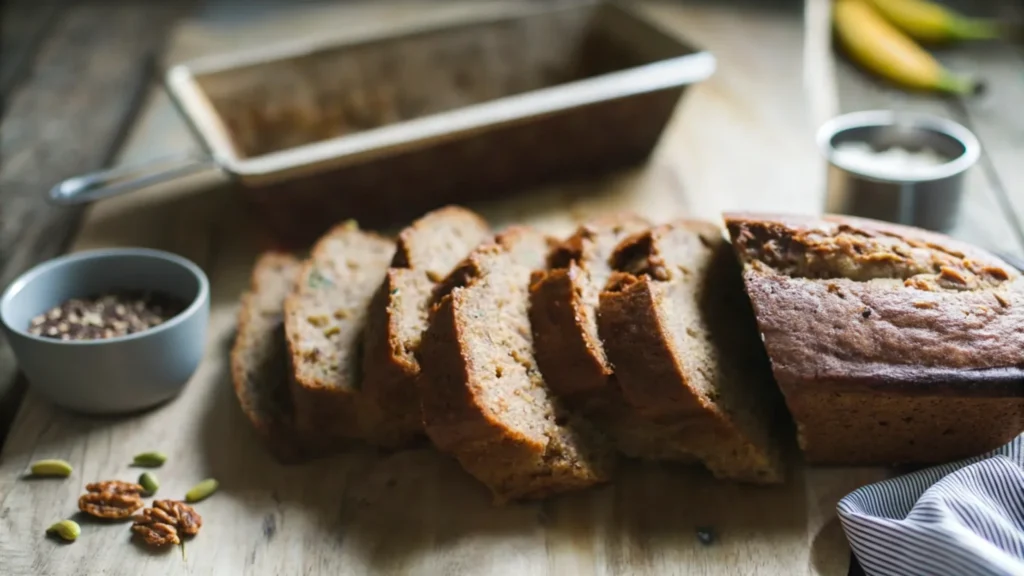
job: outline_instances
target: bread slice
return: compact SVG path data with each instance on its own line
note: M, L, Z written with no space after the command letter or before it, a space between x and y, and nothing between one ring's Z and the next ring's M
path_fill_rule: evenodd
M296 433L290 393L283 323L284 302L292 287L301 265L299 260L288 254L269 252L259 257L252 273L250 289L242 296L238 319L237 332L230 359L234 390L242 409L271 453L282 463L297 463L308 455L310 446L305 446Z
M647 220L631 214L623 214L603 218L580 226L573 235L553 248L547 259L547 269L534 272L531 281L531 322L534 334L537 360L553 391L565 400L607 390L612 372L599 337L596 318L600 292L613 272L609 260L618 242L651 226Z
M946 462L980 454L1007 443L1024 429L1024 276L990 253L943 235L878 221L838 216L815 217L754 214L726 214L726 222L744 267L744 278L773 371L798 428L798 438L807 462L855 465L926 464Z
M428 324L428 313L435 288L471 250L491 236L487 223L475 213L461 207L451 206L432 211L399 233L396 252L383 282L371 302L365 338L362 391L366 396L368 417L377 420L369 432L369 439L376 444L393 447L408 444L423 434L422 414L415 381L421 369L414 353Z
M552 391L571 407L593 421L606 431L620 452L630 457L692 461L694 455L678 450L671 438L675 433L672 425L653 422L640 416L626 404L598 334L597 315L600 294L613 271L609 261L619 241L650 228L650 222L633 214L626 213L604 217L580 226L574 234L554 248L548 256L548 269L533 272L531 283L531 303L530 314L537 362Z
M712 223L681 220L662 225L623 241L612 258L617 271L600 297L599 331L627 402L648 420L672 424L675 434L671 439L677 450L694 454L716 477L756 483L774 483L783 481L782 461L773 435L781 401L757 337L753 316L743 290L739 268L721 229Z
M352 222L335 227L314 245L310 258L303 264L292 293L285 300L285 331L292 368L292 388L297 427L301 434L319 438L328 443L367 437L364 411L360 409L359 385L360 379L359 366L361 339L371 298L382 282L394 252L394 241L360 229Z
M550 243L544 235L525 227L513 227L473 250L438 290L441 297L420 347L421 377L419 381L426 433L440 450L454 455L465 469L489 488L498 503L514 499L539 498L564 491L584 488L610 479L613 463L612 449L598 433L584 422L566 412L550 391L536 364L528 312L530 271L543 267Z

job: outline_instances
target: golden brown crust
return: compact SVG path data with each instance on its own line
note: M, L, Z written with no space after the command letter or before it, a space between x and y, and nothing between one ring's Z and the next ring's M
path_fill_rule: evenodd
M588 311L581 297L583 277L586 273L576 262L569 262L568 267L552 270L534 272L531 281L531 320L536 346L538 363L554 391L560 396L567 399L604 390L612 373L601 343L584 324L587 320Z
M990 253L973 245L942 234L908 226L857 217L826 214L822 216L786 215L765 213L729 212L722 215L731 234L734 227L765 227L769 230L774 230L776 236L801 236L810 241L815 233L822 235L835 234L844 230L865 232L911 243L917 243L937 252L943 252L956 258L965 257L994 266L1007 268L1007 272L1020 275L1008 267L1006 263Z
M970 384L983 380L1006 383L1024 378L1024 290L1024 279L1007 264L980 250L932 233L858 219L784 220L727 215L728 227L744 263L747 290L758 313L759 324L779 379L878 380L910 394L915 382L954 387L963 383L964 393L989 393ZM768 266L757 253L785 241L788 252L820 254L818 261L842 258L871 266L883 256L892 267L870 270L871 279L851 278L849 270L809 277ZM871 244L875 241L904 244L916 253L903 256ZM967 284L947 284L953 269L969 277ZM831 234L848 241L837 246L819 240ZM863 243L848 242L849 237L868 239Z
M846 465L937 464L974 456L1009 442L1021 432L1024 402L1004 397L964 397L894 394L869 388L855 389L848 387L839 389L823 381L820 389L804 387L786 397L791 412L797 420L798 435L806 460L817 464Z
M940 462L990 450L1024 430L1024 305L1024 279L1004 262L980 249L932 232L862 219L831 216L820 218L726 213L725 219L744 268L745 283L774 373L801 431L801 444L808 460L817 462L879 464L902 462ZM980 421L985 398L1002 399L1012 414ZM858 398L864 409L841 412L828 395ZM851 437L877 439L857 448L834 430L848 428ZM965 435L945 442L923 441L920 436L939 437L950 430ZM892 415L903 409L914 426L894 426ZM883 419L874 417L873 412L891 414ZM931 412L919 412L925 404L933 407Z
M440 282L449 274L454 264L450 261L453 253L463 252L460 246L470 246L462 254L456 257L456 262L460 261L471 249L488 238L489 225L481 216L465 208L458 206L447 206L428 213L401 231L397 238L395 254L391 264L391 268L417 269L424 272L432 282ZM442 228L457 232L453 242L445 243L446 238L437 232Z
M671 343L672 336L666 332L657 301L664 297L657 281L645 276L636 277L622 272L614 278L614 289L601 293L601 331L606 335L605 346L614 362L623 393L628 403L643 415L654 418L683 413L706 413L707 426L717 426L722 417L717 408L699 395L687 381L689 376L679 366L678 352Z
M242 296L239 310L236 338L230 356L233 387L241 408L268 449L281 462L294 463L305 459L307 449L299 439L295 429L288 380L286 353L283 331L283 309L285 293L267 279L271 276L279 276L281 282L292 284L299 271L300 263L293 255L268 251L259 257L253 269L249 291ZM266 298L280 305L276 311L267 308Z

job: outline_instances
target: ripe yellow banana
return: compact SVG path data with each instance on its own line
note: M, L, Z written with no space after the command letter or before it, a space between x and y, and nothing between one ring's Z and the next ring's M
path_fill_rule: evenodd
M979 85L971 79L952 74L927 52L883 18L868 4L868 0L836 0L833 15L836 33L840 42L853 59L866 68L894 82L910 88L941 91L959 94L974 93Z
M893 24L910 36L923 42L941 42L954 40L991 39L999 37L1000 29L996 22L984 19L970 18L937 4L922 0L869 0L875 9Z

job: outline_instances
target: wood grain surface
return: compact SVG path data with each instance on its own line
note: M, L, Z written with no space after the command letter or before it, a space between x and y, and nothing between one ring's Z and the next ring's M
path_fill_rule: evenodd
M30 391L0 457L0 565L11 574L640 574L848 574L850 553L834 513L836 502L854 488L887 476L884 469L805 468L794 454L788 484L777 488L743 487L713 480L704 470L668 464L629 464L614 485L539 503L494 508L486 491L450 460L429 449L384 454L367 449L301 466L281 467L261 448L232 395L227 359L239 299L262 238L259 228L244 218L242 199L225 187L201 191L168 187L91 206L72 248L136 245L167 249L193 259L209 274L212 288L211 328L206 358L182 395L162 407L125 419L84 418L63 412ZM608 211L629 208L660 221L682 215L717 219L722 210L742 208L812 213L821 210L824 166L813 144L813 127L838 102L830 59L819 56L828 47L821 7L807 11L818 19L805 25L800 2L736 3L643 3L650 16L716 53L719 73L686 96L649 165L596 182L553 186L528 202L512 199L481 208L496 227L524 221L556 234L568 233L574 223ZM132 455L147 450L164 450L170 459L159 471L161 497L181 497L193 483L210 476L220 479L222 491L196 506L205 518L203 531L181 551L151 552L132 543L127 525L83 522L81 539L67 546L45 539L42 532L54 521L75 514L77 498L87 481L136 478L140 471L129 467ZM396 26L417 18L446 18L513 8L504 3L445 3L425 14L418 3L305 8L287 17L235 21L213 18L179 27L172 38L171 60L315 30L352 33L375 26ZM140 160L192 146L164 95L153 92L120 160ZM966 235L998 242L1010 227L983 179L973 184ZM22 477L31 460L64 457L76 467L67 480L27 480ZM802 79L813 77L827 88L810 97ZM709 546L698 539L697 530L712 530L716 539ZM813 74L804 65L807 55L817 56ZM807 49L805 37L820 43Z

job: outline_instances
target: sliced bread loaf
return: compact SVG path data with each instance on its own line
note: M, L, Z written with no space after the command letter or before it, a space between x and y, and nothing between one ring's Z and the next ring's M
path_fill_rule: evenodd
M292 293L285 300L285 331L293 378L292 389L297 426L301 434L322 438L324 442L367 437L364 411L360 409L359 385L360 379L359 365L361 340L370 301L383 280L394 251L394 242L375 234L359 230L355 223L345 223L336 227L316 243L308 260L303 264Z
M600 294L613 271L609 261L618 242L651 227L647 220L628 213L605 217L583 225L569 238L555 247L548 256L548 269L534 272L531 282L531 303L530 314L537 362L551 389L573 409L578 411L606 431L620 452L630 457L653 459L693 460L693 454L679 450L673 439L676 434L673 423L657 423L642 417L626 405L598 334L597 313Z
M300 461L307 455L308 449L299 439L296 433L289 384L283 321L284 302L292 287L301 265L299 260L290 255L270 252L260 256L252 272L250 289L241 298L236 337L230 358L234 390L242 409L271 453L281 462L292 463Z
M514 227L476 248L439 288L440 299L421 344L418 356L422 367L419 383L426 432L438 449L454 455L467 471L486 485L499 503L512 499L538 498L568 490L584 488L609 479L613 463L611 450L602 437L585 423L567 413L551 393L536 364L528 310L530 271L543 267L550 241L543 235L526 227Z
M429 310L435 288L472 249L490 237L489 226L476 213L460 207L450 206L428 213L400 233L392 263L370 306L364 346L362 393L366 395L365 415L377 422L369 431L372 435L368 440L384 446L402 446L423 434L422 414L415 382L421 368L414 354L427 327Z
M664 440L675 442L676 450L693 454L717 477L757 483L781 482L784 474L773 433L781 402L758 338L753 316L742 288L739 267L721 230L710 222L676 221L624 240L612 258L617 271L600 297L599 331L627 402L648 420L672 424L674 435Z
M945 462L980 454L1007 443L1024 429L1024 276L992 254L943 235L882 222L841 216L810 217L761 214L726 214L726 222L744 269L744 278L774 374L797 425L800 445L808 462L855 465L925 464Z

